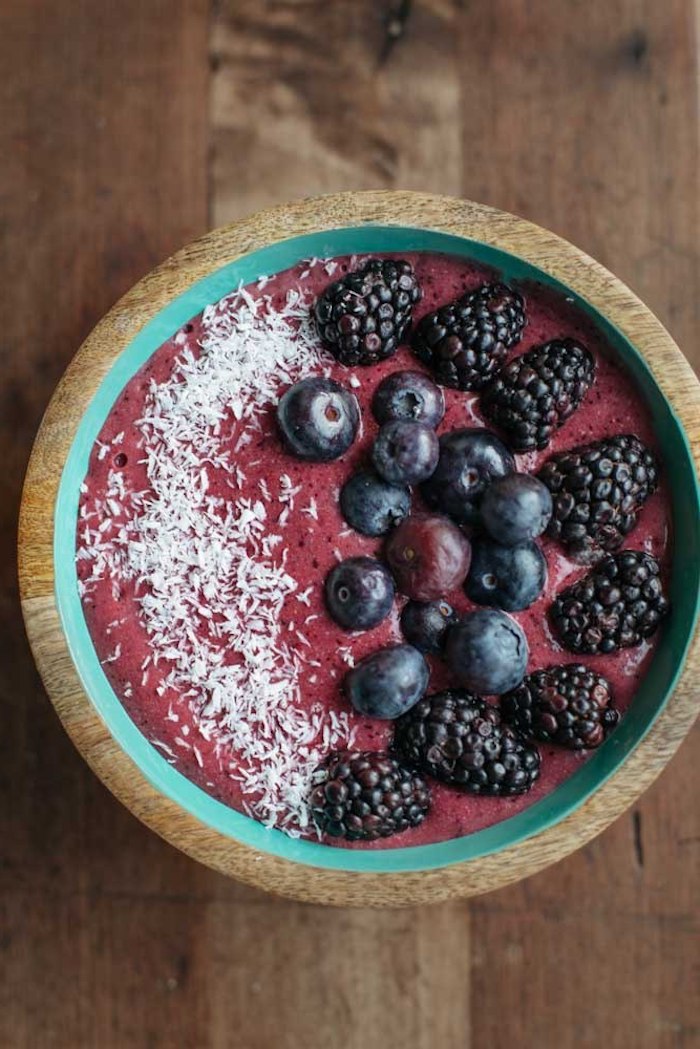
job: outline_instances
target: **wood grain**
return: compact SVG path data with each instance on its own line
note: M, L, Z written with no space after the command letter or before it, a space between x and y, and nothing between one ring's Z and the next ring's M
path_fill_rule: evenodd
M23 641L9 556L0 559L0 688L5 714L1 743L0 1043L13 1049L146 1046L336 1047L434 1045L448 1049L609 1045L614 1049L689 1049L698 1039L697 975L698 765L687 742L639 807L640 835L630 814L566 861L525 882L473 901L399 912L323 911L267 897L195 864L151 834L105 792L57 727ZM210 217L216 225L294 196L346 188L418 188L473 197L539 221L589 250L642 294L697 364L697 128L693 0L616 0L551 5L548 0L416 1L405 34L382 66L385 3L368 0L227 0L212 5ZM205 1L91 4L85 0L10 0L0 6L3 81L0 90L0 276L16 309L4 314L0 368L0 446L2 450L0 542L10 552L22 472L41 410L73 350L113 300L161 258L206 225ZM394 977L397 956L419 959ZM138 232L125 218L132 210L140 215Z
M466 10L459 24L464 96L472 99L464 126L477 149L465 153L464 193L548 225L591 253L629 283L671 329L694 366L699 367L700 284L697 99L692 83L697 62L692 3L563 5L494 3L485 11ZM564 865L472 904L474 1001L503 1002L503 1008L473 1011L474 1040L502 1045L522 1039L518 1003L529 1001L526 1043L562 1047L605 1045L617 1049L635 1046L665 1049L695 1044L699 1034L697 942L697 905L700 853L700 812L687 801L700 791L696 729L661 779L625 817ZM537 49L538 38L557 42L543 53ZM594 1009L576 1008L581 1001L595 1002ZM581 945L581 955L572 956L571 943Z
M406 35L383 63L387 3L298 2L260 3L255 0L221 3L211 36L216 67L212 88L213 158L213 225L219 225L271 204L339 189L400 188L459 195L462 188L463 147L459 132L463 122L458 50L454 47L460 4L435 0L415 4Z
M115 300L154 264L207 227L208 3L197 0L124 0L116 5L85 0L11 0L0 4L0 296L3 308L0 341L0 699L3 708L0 760L0 1044L8 1049L137 1045L122 1035L126 1012L133 1027L159 1028L156 1002L175 1026L187 1031L178 995L158 990L192 944L166 932L183 922L185 908L155 899L159 892L179 901L192 890L204 895L217 878L160 842L112 799L69 742L47 700L27 644L19 613L15 559L17 515L23 475L40 417L59 377L81 341ZM173 1045L164 1027L160 1045ZM197 1042L193 1025L188 1044Z

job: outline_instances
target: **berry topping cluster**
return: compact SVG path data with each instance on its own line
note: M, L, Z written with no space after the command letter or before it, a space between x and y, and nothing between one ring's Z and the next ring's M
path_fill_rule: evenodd
M488 283L420 318L411 337L412 312L423 296L411 264L405 261L374 259L330 285L315 302L314 315L320 340L342 365L369 365L392 356L409 337L414 354L428 371L396 370L377 385L370 405L378 430L364 462L344 482L338 501L343 518L358 534L382 540L376 556L354 556L335 565L324 582L327 613L345 631L371 631L401 602L399 622L404 642L372 651L345 675L344 695L360 716L396 721L391 753L337 751L317 771L309 807L320 832L353 840L371 840L415 827L430 810L430 788L424 776L477 796L526 793L537 780L541 763L538 742L584 751L599 746L619 720L610 685L600 673L580 663L564 663L528 673L529 643L521 624L511 615L532 606L546 590L547 562L539 540L545 533L578 560L597 561L588 573L557 594L547 612L561 648L573 653L606 654L641 642L655 631L667 611L658 562L649 553L620 549L659 478L654 456L634 434L616 435L552 456L535 475L518 471L515 454L544 449L579 406L595 380L596 362L588 349L573 338L555 339L507 359L527 328L526 301L520 292L502 283ZM346 454L361 429L357 398L338 382L314 376L286 390L278 405L278 424L289 452L309 462L326 462ZM480 391L480 409L496 431L474 425L435 433L445 417L444 387ZM455 686L428 695L431 659L443 661ZM460 588L476 609L458 615L452 603Z

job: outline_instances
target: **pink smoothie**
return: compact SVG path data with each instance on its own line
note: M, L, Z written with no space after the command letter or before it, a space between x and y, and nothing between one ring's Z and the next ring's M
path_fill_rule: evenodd
M323 579L339 558L379 552L380 543L349 530L339 512L337 494L352 470L365 460L377 428L370 410L371 397L380 380L395 370L420 367L406 346L390 360L370 368L344 369L321 351L302 372L268 376L269 387L253 420L235 403L212 423L212 446L225 453L220 461L210 448L191 448L192 473L205 478L189 495L207 511L192 528L206 533L206 516L245 509L251 516L251 556L259 554L266 534L277 537L264 551L263 560L285 574L285 595L245 607L245 618L267 615L283 660L282 683L296 682L291 713L266 743L264 726L252 726L261 739L249 740L209 675L198 678L196 644L206 634L209 658L220 658L223 667L238 667L247 657L236 649L236 631L227 620L225 599L196 578L203 547L195 548L181 588L173 592L172 580L138 578L124 566L125 551L142 540L139 517L154 499L152 475L163 449L148 452L160 423L143 424L153 416L154 391L174 383L178 396L188 381L175 371L184 353L216 355L226 329L219 319L263 301L266 314L283 313L290 294L300 296L298 314L301 318L316 294L357 260L339 259L307 262L247 289L250 301L234 297L192 321L162 345L128 384L116 402L93 449L81 497L77 563L87 623L107 677L135 723L171 764L217 799L297 834L312 833L297 816L304 806L293 792L275 808L259 804L258 770L286 750L274 734L298 718L288 768L307 763L297 782L302 784L312 762L333 746L343 746L351 732L355 748L382 749L391 742L392 724L354 716L340 687L347 668L370 652L399 639L400 598L390 619L364 634L348 634L335 625L323 607ZM574 304L538 285L522 286L529 321L516 354L553 337L577 336L597 358L597 379L580 410L557 432L548 451L519 457L519 469L533 471L553 452L616 433L634 432L653 449L656 444L648 412L630 378L619 368L597 330ZM275 398L290 382L320 369L355 390L364 414L360 438L346 455L331 464L307 464L292 458L281 446L275 422ZM587 756L543 745L541 778L527 795L505 799L471 797L434 783L432 810L421 827L361 848L386 848L430 843L470 833L520 812L572 775ZM541 544L548 563L548 584L535 606L515 616L527 634L531 654L528 670L579 659L561 650L548 629L546 613L555 594L585 572L547 538ZM425 293L415 318L494 276L484 268L451 256L408 255ZM651 660L656 640L609 656L585 657L585 662L611 680L617 707L625 712ZM664 484L645 506L625 546L650 551L668 567L670 520ZM485 425L475 395L446 389L446 415L438 430ZM189 645L195 684L190 689L173 670L172 645ZM431 690L453 684L444 665L432 660ZM444 595L459 611L471 608L462 591ZM279 817L290 796L297 815ZM292 339L298 323L292 318L289 329ZM154 590L160 603L148 602Z

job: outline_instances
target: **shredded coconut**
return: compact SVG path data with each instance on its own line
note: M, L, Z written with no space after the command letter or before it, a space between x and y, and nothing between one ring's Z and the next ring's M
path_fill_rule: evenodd
M318 704L309 712L301 709L300 675L309 663L310 641L299 631L283 639L278 622L285 603L291 596L306 604L309 592L298 593L296 580L286 571L286 549L276 553L282 537L269 534L266 504L273 500L269 486L262 482L258 501L235 495L246 477L230 457L252 440L263 411L278 398L279 388L324 369L303 291L288 292L286 306L276 312L241 288L202 313L201 354L183 346L169 380L159 384L152 382L142 418L137 423L150 490L137 493L125 492L122 473L110 471L107 484L108 518L103 507L92 507L102 520L95 530L85 526L80 535L93 564L82 589L87 594L102 577L134 586L141 624L149 637L153 664L167 667L160 685L188 701L196 726L204 738L215 740L219 755L226 751L230 774L241 785L249 812L267 826L277 826L296 836L310 825L306 799L313 771L327 751L353 742L349 715L328 712ZM284 474L279 479L280 514L270 511L279 529L285 525L300 489ZM231 496L225 500L210 491L209 465L230 476ZM312 498L302 512L317 518L316 503ZM175 741L183 750L191 747L180 735ZM142 665L145 686L150 657ZM194 758L202 766L202 757L195 747Z
M308 505L302 508L301 512L307 515L317 521L319 520L318 516L318 512L317 503L315 498L311 497Z
M338 649L338 652L342 660L351 668L355 666L355 660L350 647L346 646L343 646Z

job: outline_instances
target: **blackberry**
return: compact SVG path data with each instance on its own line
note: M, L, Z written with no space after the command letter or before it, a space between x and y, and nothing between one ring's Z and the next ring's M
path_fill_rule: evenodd
M430 790L420 775L406 768L392 755L376 752L339 751L331 753L314 774L314 784L310 797L310 806L312 818L321 832L332 837L341 837L351 841L362 840L369 841L399 833L422 822L430 807Z
M420 300L422 293L411 264L403 260L383 259L371 259L361 268L346 275L329 286L318 298L314 307L314 315L319 333L324 343L337 360L344 365L369 365L392 356L403 339L411 322L413 306Z
M548 527L548 534L566 546L572 554L587 557L599 550L612 553L621 546L625 536L635 527L638 511L658 485L658 468L653 455L637 436L628 434L615 436L551 456L537 475L551 492L553 500L553 514Z
M480 403L485 416L503 430L511 447L517 453L546 448L553 434L578 407L594 379L595 363L589 351L572 338L554 340L531 349L507 363L483 390Z
M643 551L625 550L604 558L584 577L566 589L555 599L550 612L553 624L565 648L578 653L604 654L636 645L654 633L668 609L668 602L662 591L658 560Z
M395 750L404 761L439 780L467 793L486 795L513 795L527 792L538 778L540 765L539 751L516 730L502 721L498 709L467 690L448 690L426 697L397 722L394 743Z
M483 286L423 317L417 326L412 342L414 354L432 370L439 384L463 390L481 389L502 365L508 349L519 342L526 322L523 298L506 284L492 283Z
M556 744L575 750L597 748L619 720L619 713L612 705L611 688L605 678L581 664L555 665L530 674L519 687L501 697L502 718L529 738Z

